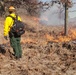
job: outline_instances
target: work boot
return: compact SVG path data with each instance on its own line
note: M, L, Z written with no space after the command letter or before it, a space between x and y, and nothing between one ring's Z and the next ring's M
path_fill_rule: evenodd
M22 58L22 55L20 55L19 58Z
M18 60L19 60L19 57L15 56L15 59Z

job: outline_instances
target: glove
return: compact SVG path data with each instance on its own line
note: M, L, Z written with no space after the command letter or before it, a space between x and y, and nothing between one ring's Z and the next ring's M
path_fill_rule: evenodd
M4 36L5 39L8 40L7 36Z

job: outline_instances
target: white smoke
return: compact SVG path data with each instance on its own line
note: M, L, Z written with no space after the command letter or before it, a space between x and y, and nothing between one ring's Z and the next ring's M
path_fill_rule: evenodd
M55 4L48 9L47 9L43 12L41 12L40 19L40 23L47 25L60 25L64 23L64 10L62 5L55 3ZM45 8L45 7L44 6L44 8Z

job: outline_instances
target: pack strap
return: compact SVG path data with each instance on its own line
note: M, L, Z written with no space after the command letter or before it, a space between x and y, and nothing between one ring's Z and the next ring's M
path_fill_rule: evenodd
M10 15L6 16L9 17L11 17L14 21L17 20L18 20L18 15L16 15L16 18Z

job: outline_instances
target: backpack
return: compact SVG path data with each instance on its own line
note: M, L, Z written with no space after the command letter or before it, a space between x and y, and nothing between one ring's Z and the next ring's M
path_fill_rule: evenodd
M10 15L8 16L11 17L14 21L13 27L12 25L10 32L11 31L13 33L14 33L19 36L20 36L25 33L25 26L23 22L18 20L18 16L16 14L16 18L15 18Z

